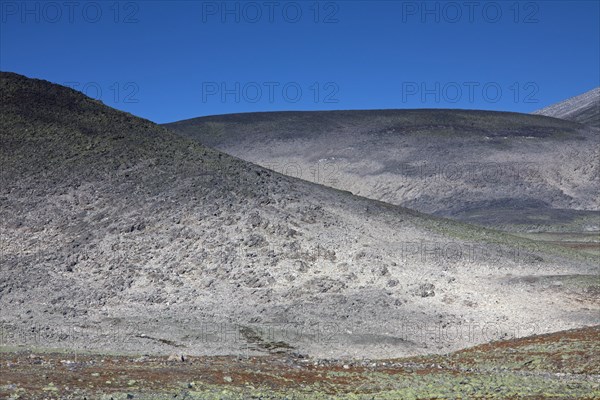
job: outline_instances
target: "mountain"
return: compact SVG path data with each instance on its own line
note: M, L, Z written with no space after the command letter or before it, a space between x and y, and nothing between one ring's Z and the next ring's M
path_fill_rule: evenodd
M532 114L548 116L573 121L600 128L600 86L587 92L541 109Z
M597 322L597 267L595 258L490 230L434 217L279 174L219 152L135 116L114 110L69 88L11 73L0 73L1 206L0 323L2 345L125 353L206 355L279 353L332 358L383 357L449 351L504 337L514 337L584 326Z
M348 191L361 196L475 224L516 232L551 231L585 232L598 230L600 226L598 187L600 183L600 134L597 129L572 122L541 116L514 113L485 111L424 109L420 110L389 110L255 113L211 116L170 123L167 127L211 147L282 173Z

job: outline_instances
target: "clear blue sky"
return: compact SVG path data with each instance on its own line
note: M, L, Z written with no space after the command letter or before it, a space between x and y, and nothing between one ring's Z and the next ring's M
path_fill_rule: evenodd
M397 108L466 108L528 112L600 85L600 9L598 1L491 1L424 2L400 1L259 1L255 2L169 1L26 2L2 0L0 11L0 69L63 84L68 83L111 106L161 123L204 115L254 111Z

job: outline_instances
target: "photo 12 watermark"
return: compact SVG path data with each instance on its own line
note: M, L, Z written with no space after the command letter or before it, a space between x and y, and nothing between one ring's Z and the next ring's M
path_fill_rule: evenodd
M399 175L398 179L402 181L413 180L429 180L440 183L445 182L449 183L462 181L466 183L477 184L496 184L514 182L528 182L540 177L540 164L533 162L461 162L439 163L427 161L414 161L410 162L399 162L390 170Z
M90 337L100 338L116 342L123 342L136 335L136 330L134 326L114 326L106 324L81 324L73 322L68 322L57 324L45 323L35 322L11 323L0 323L0 345L5 346L13 346L58 347L68 349L77 344L85 343L86 339Z
M339 324L332 322L272 322L250 323L212 322L209 321L190 328L200 343L245 343L249 341L260 344L260 342L271 343L297 343L302 341L318 343L322 344L333 343L338 340L337 336L341 331Z
M483 243L475 242L432 241L424 240L419 241L401 242L396 244L396 248L400 256L400 261L405 264L412 261L422 263L457 263L476 264L498 263L502 261L511 261L515 263L529 263L539 259L540 246L534 242L528 242L524 244L519 243L513 244L501 241Z
M267 103L271 104L280 103L285 103L292 104L301 102L326 103L338 103L340 89L337 83L332 81L322 82L317 81L306 84L294 81L281 82L279 81L271 81L259 82L255 81L247 82L228 82L204 81L201 87L201 99L202 103L216 102L225 103Z
M540 326L536 323L481 322L469 322L465 321L447 322L426 322L422 321L412 322L404 319L401 324L398 334L403 340L419 342L432 342L440 344L465 343L473 344L503 340L515 339L535 335L541 332Z
M404 81L401 85L401 99L402 103L414 102L437 104L444 103L448 103L452 104L462 102L466 102L472 104L480 102L489 103L497 103L504 99L516 103L534 104L539 102L538 94L540 90L539 86L535 81L519 82L514 82L508 85L492 81L483 82L475 81L428 82Z
M502 22L508 22L518 24L535 24L540 22L540 4L536 2L508 1L497 2L493 1L462 1L402 1L401 6L401 23L434 23L439 24L444 23L448 24L465 23L483 23L494 24Z
M135 82L131 81L121 82L101 83L94 81L87 82L67 81L62 85L81 92L92 99L102 101L105 103L109 102L117 104L122 103L139 103L140 101L139 97L140 89L139 85Z
M7 1L1 1L0 6L0 22L5 23L14 23L57 24L61 23L74 24L81 23L94 24L107 21L116 24L134 24L140 22L140 3L128 1Z
M339 22L340 3L331 1L310 1L306 2L274 1L203 1L201 5L202 15L201 19L202 23L216 22L221 23L244 23L248 24L265 23L277 23L296 24L306 20L315 24L335 24Z
M257 163L264 167L281 174L305 180L312 182L330 186L336 186L340 181L340 173L344 165L334 159L323 159L311 165L307 166L305 164L297 162L275 162L267 161Z

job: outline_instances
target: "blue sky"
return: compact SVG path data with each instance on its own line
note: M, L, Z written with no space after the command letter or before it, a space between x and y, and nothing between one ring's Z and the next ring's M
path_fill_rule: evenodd
M108 105L161 123L205 115L255 111L399 108L464 108L528 112L600 85L600 6L598 1L459 1L455 2L387 1L263 1L251 2L191 1L85 1L27 2L2 0L0 11L0 69L73 86Z

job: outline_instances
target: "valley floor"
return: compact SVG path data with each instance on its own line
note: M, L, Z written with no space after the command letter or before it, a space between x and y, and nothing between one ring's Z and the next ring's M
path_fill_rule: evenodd
M600 326L591 327L486 344L446 355L425 356L391 360L328 361L275 355L264 357L171 357L83 354L4 348L1 353L0 397L15 399L294 399L417 399L463 398L536 399L548 398L589 399L600 398Z

